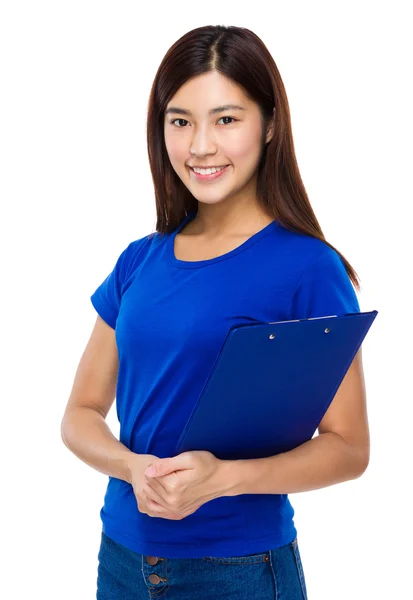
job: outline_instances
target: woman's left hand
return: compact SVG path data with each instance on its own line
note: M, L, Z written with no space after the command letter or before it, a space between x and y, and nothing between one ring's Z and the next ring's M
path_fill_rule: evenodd
M145 471L147 482L142 489L147 496L148 516L180 520L194 512L205 503L222 495L222 484L221 469L224 461L218 459L211 453L207 451L188 451L174 457L159 459L153 462Z

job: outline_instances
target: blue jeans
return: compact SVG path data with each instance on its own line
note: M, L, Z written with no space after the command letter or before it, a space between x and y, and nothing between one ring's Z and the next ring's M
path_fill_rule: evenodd
M164 600L307 600L307 595L304 574L298 546L297 538L290 544L261 553L252 555L221 558L208 556L201 558L170 558L147 556L133 551L111 539L102 531L101 543L98 556L97 600L150 600L160 598Z

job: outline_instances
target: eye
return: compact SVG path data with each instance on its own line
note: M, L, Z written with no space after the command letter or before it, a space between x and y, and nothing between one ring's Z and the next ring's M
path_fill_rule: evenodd
M232 123L239 120L229 116L224 116L219 119L219 121L223 119L230 119ZM184 119L180 118L178 118L170 121L171 124L173 124L177 121L188 123L189 122ZM177 125L178 128L184 128L179 125L179 126ZM228 124L232 124L230 123L225 123Z
M170 121L172 125L173 124L176 122L174 121L183 121L187 123L188 122L184 119L180 118L176 119Z
M223 117L222 117L218 120L225 119L231 119L231 121L235 121L234 122L238 120L232 117L226 116ZM229 124L231 123L226 123Z

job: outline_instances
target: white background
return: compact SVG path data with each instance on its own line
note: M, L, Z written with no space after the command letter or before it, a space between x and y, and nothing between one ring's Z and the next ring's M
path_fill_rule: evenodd
M76 369L96 318L90 295L112 269L120 252L132 241L155 230L155 205L146 147L146 110L150 88L159 64L169 47L188 30L207 24L243 25L259 35L275 58L289 97L295 146L303 181L326 238L345 255L361 277L360 309L380 311L363 345L371 442L371 463L362 478L316 491L290 495L310 600L357 600L411 597L412 493L407 490L412 478L411 418L412 330L412 211L412 72L408 2L254 2L241 7L239 2L179 3L150 3L79 0L26 2L5 0L0 8L0 148L2 332L1 543L3 553L0 595L7 600L37 597L47 600L88 600L95 597L101 508L108 478L76 458L61 442L60 425ZM107 419L111 430L119 436L114 405Z

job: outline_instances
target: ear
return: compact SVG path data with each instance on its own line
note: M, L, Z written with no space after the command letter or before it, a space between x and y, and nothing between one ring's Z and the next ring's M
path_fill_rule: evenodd
M275 106L273 109L273 116L268 126L267 127L267 131L265 143L266 144L270 142L273 136L274 132L274 128Z

